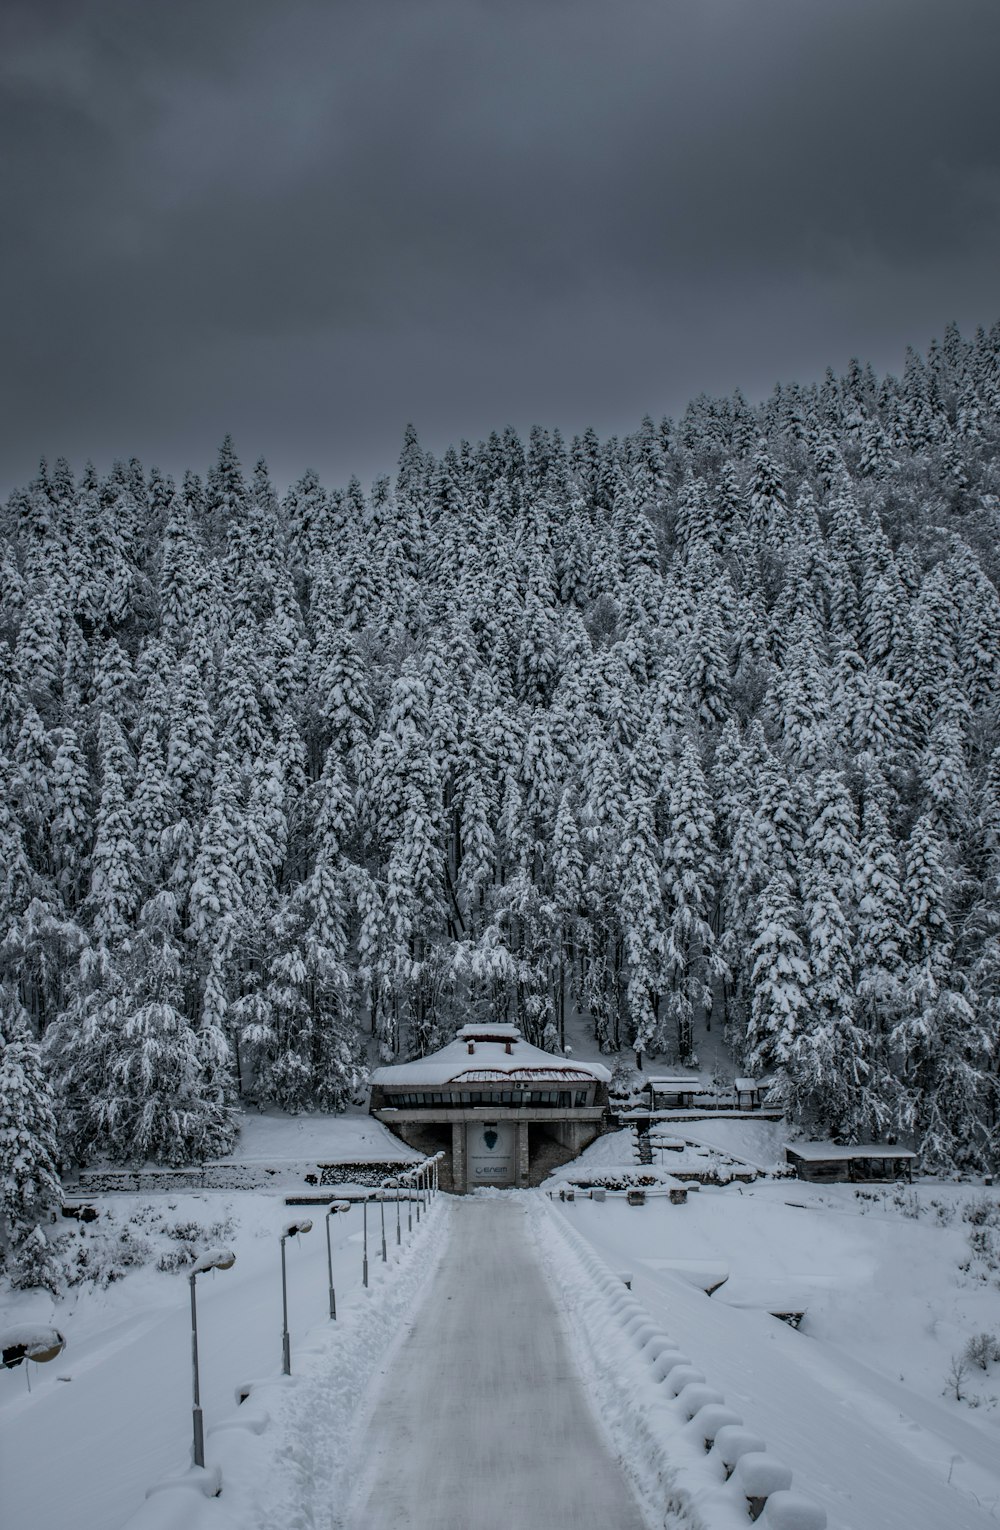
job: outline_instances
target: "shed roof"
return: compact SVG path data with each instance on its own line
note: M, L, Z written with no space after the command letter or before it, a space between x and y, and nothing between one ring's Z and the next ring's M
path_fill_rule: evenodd
M906 1159L915 1160L917 1156L915 1152L897 1145L871 1144L841 1145L830 1141L785 1143L786 1155L796 1156L805 1161L844 1161L856 1158Z
M435 1052L409 1062L377 1068L372 1075L372 1084L379 1087L399 1087L420 1086L438 1088L460 1082L467 1083L493 1081L569 1083L609 1082L611 1072L602 1065L583 1062L549 1053L524 1041L516 1027L508 1025L468 1025L461 1030L455 1040Z
M678 1092L697 1093L704 1093L711 1092L713 1086L694 1075L670 1074L645 1075L645 1084L654 1088L666 1091L674 1090Z

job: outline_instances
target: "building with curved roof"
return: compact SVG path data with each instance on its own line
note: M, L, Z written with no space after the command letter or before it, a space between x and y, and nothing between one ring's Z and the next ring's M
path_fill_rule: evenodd
M443 1185L459 1193L485 1186L525 1186L539 1183L551 1170L574 1157L605 1129L610 1073L604 1066L549 1053L525 1041L516 1025L476 1024L463 1027L452 1042L435 1052L408 1062L378 1068L372 1076L371 1112L405 1142L424 1152L445 1151Z

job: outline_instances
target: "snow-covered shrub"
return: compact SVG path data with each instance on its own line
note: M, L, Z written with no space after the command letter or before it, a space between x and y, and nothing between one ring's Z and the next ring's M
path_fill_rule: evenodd
M907 1188L897 1185L893 1191L892 1200L893 1207L904 1217L916 1220L920 1218L923 1209L917 1191L912 1188Z
M81 1225L64 1230L57 1243L66 1285L70 1287L89 1283L104 1289L122 1279L130 1271L151 1262L154 1250L148 1234L150 1225L155 1215L150 1207L138 1212L132 1214L124 1225L116 1222L114 1211L109 1211L99 1224L93 1225L89 1231Z
M162 1251L156 1258L156 1269L165 1273L172 1273L178 1270L187 1268L194 1263L197 1257L198 1251L194 1244L187 1242L183 1242L179 1246Z
M61 1294L65 1278L65 1269L56 1249L52 1245L41 1227L37 1226L15 1247L11 1283L15 1289L30 1289L40 1287L46 1289L55 1297Z
M988 1370L990 1364L1000 1359L1000 1340L994 1332L983 1331L970 1337L964 1348L963 1357L970 1365L975 1365L984 1371Z
M965 1203L962 1209L962 1220L974 1226L992 1226L1000 1228L1000 1202L982 1196Z
M205 1235L200 1224L195 1221L162 1224L160 1230L169 1238L181 1241L193 1241Z
M961 1271L984 1283L993 1280L1000 1285L1000 1203L983 1198L966 1203L962 1212L963 1220L968 1223L967 1242L971 1257L959 1265Z

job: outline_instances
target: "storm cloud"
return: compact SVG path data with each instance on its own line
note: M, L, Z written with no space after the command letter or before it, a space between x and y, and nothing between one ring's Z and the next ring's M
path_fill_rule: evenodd
M922 346L953 317L966 331L1000 317L1000 153L995 80L1000 24L997 0L836 0L306 0L88 0L88 4L7 0L0 23L0 278L2 282L0 488L25 480L42 454L98 463L134 453L170 472L207 462L227 429L246 460L265 454L279 483L314 465L329 482L391 470L407 419L432 449L512 423L627 431L643 413L677 413L700 390L761 396L780 378L807 380L855 355L896 370L907 342Z

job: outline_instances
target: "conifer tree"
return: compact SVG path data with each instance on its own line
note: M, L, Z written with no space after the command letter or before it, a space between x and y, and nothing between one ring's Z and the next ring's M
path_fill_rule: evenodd
M96 834L91 863L91 879L88 903L96 936L104 944L113 945L125 939L138 909L140 893L138 855L129 797L133 766L128 746L116 721L106 712L100 719L101 792L96 818Z
M758 898L755 913L755 933L750 952L752 960L750 1017L747 1035L747 1063L753 1073L774 1069L786 1070L799 1038L807 1009L810 974L807 952L800 935L801 915L785 878L779 875L771 879Z
M43 1256L39 1257L37 1241L28 1242L61 1198L54 1096L44 1070L39 1045L32 1039L28 1019L13 991L5 985L0 988L0 1270L8 1268L16 1285L41 1284L58 1291L58 1270Z
M677 1047L681 1060L690 1060L694 1051L694 1018L701 1014L709 1025L714 1002L714 982L728 975L726 964L718 955L710 917L714 906L719 868L714 838L714 819L706 782L691 738L684 740L681 754L671 770L666 837L663 853L663 886L668 911L664 953L664 969L668 984L669 1002L677 1027Z

